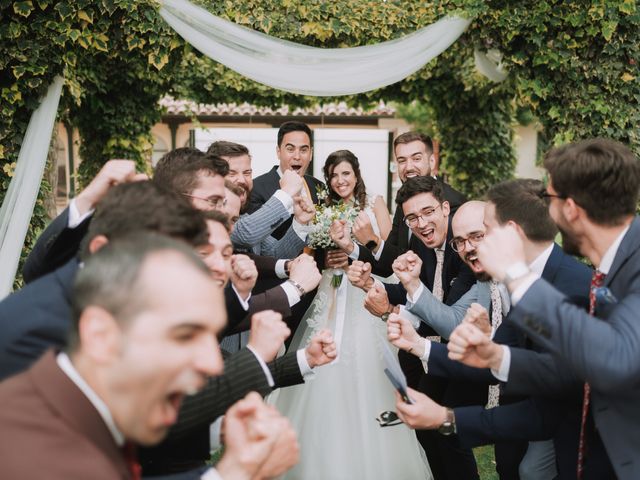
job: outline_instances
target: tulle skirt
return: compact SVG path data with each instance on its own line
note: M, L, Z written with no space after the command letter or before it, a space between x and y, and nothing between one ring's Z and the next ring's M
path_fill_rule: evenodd
M312 480L407 480L432 478L426 457L415 436L415 432L403 425L381 428L375 418L384 410L395 410L394 390L384 373L384 364L380 342L386 342L386 326L379 318L371 315L363 307L365 293L352 286L345 276L339 288L331 287L332 271L326 271L313 302L300 324L290 347L292 351L305 346L313 333L322 328L331 328L339 348L339 357L330 364L315 369L314 375L303 384L278 390L271 395L269 401L288 417L297 433L301 450L299 463L281 478L287 479Z

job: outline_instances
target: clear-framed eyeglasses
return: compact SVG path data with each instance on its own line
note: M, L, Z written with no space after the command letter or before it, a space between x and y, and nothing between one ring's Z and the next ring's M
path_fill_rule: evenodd
M215 196L207 198L197 196L185 193L181 195L191 198L199 200L205 202L215 209L220 209L227 205L227 199L224 197Z
M410 214L404 217L404 223L410 228L414 228L418 226L420 219L427 221L432 217L433 217L437 209L443 205L439 204L434 207L426 207L421 210L419 214Z
M456 237L451 240L450 244L453 250L458 253L465 251L467 247L467 242L473 248L477 247L479 243L483 240L485 236L485 232L475 232L466 237Z

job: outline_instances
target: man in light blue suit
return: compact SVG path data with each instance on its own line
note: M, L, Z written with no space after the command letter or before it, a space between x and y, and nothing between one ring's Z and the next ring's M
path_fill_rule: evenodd
M555 354L556 361L547 369L548 389L563 388L557 380L563 373L575 374L584 383L583 414L579 445L578 476L587 477L596 469L600 478L638 479L640 474L640 336L640 220L635 215L640 185L640 162L628 148L612 140L594 139L568 145L552 150L545 159L544 165L550 175L546 195L550 200L549 212L563 235L563 248L568 252L586 256L597 269L592 282L591 315L572 305L563 295L547 282L529 270L524 261L521 241L512 227L495 229L479 247L479 257L486 270L509 287L514 305L513 322L537 343ZM486 340L472 335L464 340L464 354L477 353L482 356ZM518 367L511 362L510 382L528 369ZM492 358L493 363L508 359Z

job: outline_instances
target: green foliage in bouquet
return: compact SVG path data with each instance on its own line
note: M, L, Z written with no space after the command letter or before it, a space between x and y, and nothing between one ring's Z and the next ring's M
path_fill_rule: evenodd
M331 224L337 220L346 222L349 227L351 227L357 216L360 210L351 203L340 201L329 205L323 203L315 206L316 213L311 225L311 230L308 235L307 240L307 244L312 248L319 248L326 249L337 248L330 236L329 231ZM327 191L321 187L317 188L319 201L327 198Z

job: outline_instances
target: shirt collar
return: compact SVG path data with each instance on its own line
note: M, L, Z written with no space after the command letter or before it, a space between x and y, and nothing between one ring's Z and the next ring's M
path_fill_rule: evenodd
M282 178L283 174L283 172L280 166L278 166L276 171L279 177Z
M537 275L542 276L543 271L550 256L552 252L554 247L553 241L540 255L533 260L529 266L530 270Z
M123 434L119 431L107 406L104 402L93 390L82 377L78 371L76 370L67 354L62 352L57 355L56 360L58 365L61 369L69 378L81 391L87 398L97 411L105 423L112 435L116 444L121 448L125 443L125 439Z
M603 256L599 265L598 270L606 275L610 270L620 245L624 237L630 228L630 223L620 234L607 250Z

